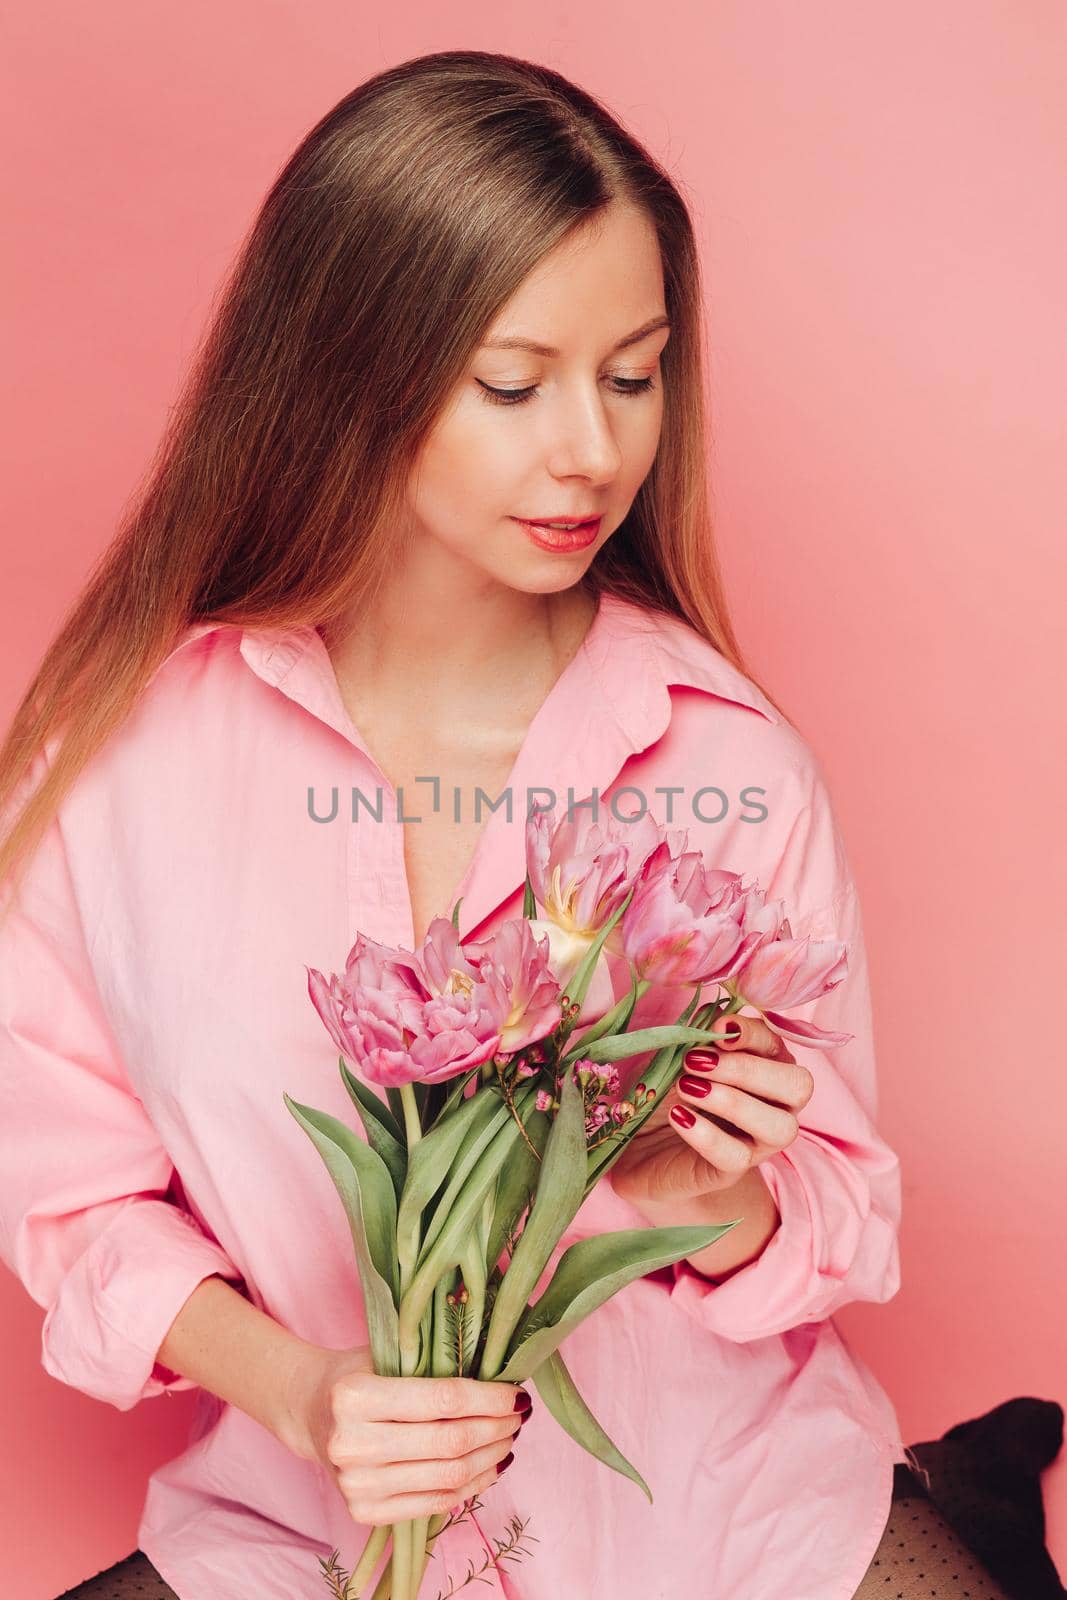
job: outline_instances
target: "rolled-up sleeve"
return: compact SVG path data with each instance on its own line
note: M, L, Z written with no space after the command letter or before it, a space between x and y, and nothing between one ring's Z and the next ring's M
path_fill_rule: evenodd
M168 1196L181 1184L141 1101L130 1087L94 983L60 824L54 820L13 894L8 881L0 908L0 1094L5 1111L0 1169L0 1255L44 1310L41 1364L54 1378L122 1410L161 1392L194 1386L156 1362L156 1354L180 1308L201 1280L215 1274L240 1282L240 1270L183 1205Z
M771 891L785 900L793 936L843 940L848 944L848 976L828 993L787 1011L826 1030L852 1034L847 1044L826 1048L790 1043L791 1053L813 1074L813 1096L799 1115L800 1130L793 1143L757 1167L777 1204L781 1222L758 1258L718 1282L704 1277L685 1260L674 1265L671 1299L710 1330L736 1342L748 1342L828 1317L851 1301L887 1302L900 1287L901 1173L899 1159L874 1126L878 1098L869 976L860 905L826 788L817 774L814 799L805 811ZM813 890L838 885L831 899L807 911Z

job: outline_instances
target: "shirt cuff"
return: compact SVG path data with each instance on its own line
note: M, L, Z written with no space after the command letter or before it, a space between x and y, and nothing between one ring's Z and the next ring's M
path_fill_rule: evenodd
M192 1381L173 1373L156 1361L157 1353L179 1311L200 1282L213 1274L239 1283L243 1276L221 1247L208 1238L191 1215L169 1201L134 1197L124 1205L69 1269L44 1320L42 1332L42 1366L51 1376L123 1411L156 1394L195 1387Z
M785 1332L806 1322L823 1320L848 1301L861 1298L883 1302L896 1293L900 1280L896 1225L873 1204L867 1176L833 1144L803 1128L793 1144L757 1166L775 1201L782 1220L758 1258L719 1283L713 1283L683 1259L673 1265L671 1299L709 1330L735 1342L747 1342ZM899 1167L892 1152L886 1150L879 1185L899 1185Z

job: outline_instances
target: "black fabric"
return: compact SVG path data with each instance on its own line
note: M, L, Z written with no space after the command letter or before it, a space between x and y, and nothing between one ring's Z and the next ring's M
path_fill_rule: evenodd
M1040 1475L1060 1453L1064 1435L1064 1411L1056 1402L1021 1396L1002 1403L985 1414L952 1427L939 1439L911 1445L910 1453L935 1506L952 1529L999 1582L1011 1600L1062 1600L1067 1594L1045 1544L1046 1528Z
M899 1462L894 1464L892 1499L895 1502L910 1498L928 1498L928 1492L921 1480L907 1463Z
M175 1593L165 1582L143 1553L139 1550L120 1562L64 1593L58 1600L179 1600Z
M907 1466L899 1463L895 1470L893 1500L879 1545L853 1600L1011 1600L1006 1591L952 1529L936 1507L918 1476Z

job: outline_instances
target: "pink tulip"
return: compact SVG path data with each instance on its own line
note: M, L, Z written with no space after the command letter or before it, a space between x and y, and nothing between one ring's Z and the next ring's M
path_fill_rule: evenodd
M309 996L339 1051L357 1061L377 1048L402 1049L404 1038L418 1027L426 991L415 967L406 953L395 951L360 933L350 951L343 976L333 975L327 980L319 971L307 967Z
M543 1038L561 1021L560 986L549 964L550 949L547 937L537 938L531 921L520 917L507 920L485 941L469 941L465 949L478 955L478 976L484 995L484 1005L497 1019L501 1051L514 1053Z
M543 919L525 919L532 934L543 944L547 942L547 966L559 993L565 993L578 966L587 953L593 938L570 933L556 923ZM597 1021L614 1005L617 998L607 957L602 950L595 965L580 1011L574 1021L575 1027L587 1027Z
M664 841L683 849L686 838L684 830L665 830L647 814L631 823L619 822L614 818L596 824L584 810L571 818L565 814L555 823L546 810L532 812L526 823L527 868L535 898L544 911L546 920L589 943L622 903L647 857Z
M424 947L426 964L409 952L392 949L360 934L352 947L343 976L333 975L328 981L316 970L307 968L309 996L335 1044L367 1081L390 1088L414 1081L440 1082L480 1065L499 1047L499 1036L493 1016L471 1002L474 986L461 953L457 955L438 927ZM455 973L445 972L445 962L456 955Z
M547 942L538 943L522 918L506 924L489 939L464 946L448 918L434 918L419 953L391 949L359 934L342 975L325 979L321 973L308 968L309 995L332 1039L367 1081L389 1088L415 1081L441 1082L482 1065L498 1052L514 1052L550 1032L560 1021L559 989L548 967Z
M659 847L676 851L685 847L685 830L665 830L647 814L629 824L613 818L596 824L585 810L554 820L549 811L537 811L528 816L526 831L527 865L534 896L545 916L530 920L533 929L549 938L550 968L564 990L594 939L627 896L648 857ZM592 1025L617 1001L608 954L621 954L616 927L597 960L576 1024L580 1027Z
M831 990L848 975L847 944L841 941L793 938L782 901L767 902L757 888L746 896L746 950L723 987L732 995L759 1010L773 1032L795 1043L830 1046L846 1043L853 1035L822 1030L810 1022L782 1014L782 1008L799 1006Z
M423 943L414 960L424 985L431 994L439 995L453 994L478 982L478 967L468 954L453 923L448 918L437 916L430 922Z
M729 974L745 942L739 907L741 879L736 873L706 867L699 852L686 852L672 859L666 842L652 852L639 874L632 899L609 943L618 935L622 953L633 963L640 977L657 984L678 985L720 981Z

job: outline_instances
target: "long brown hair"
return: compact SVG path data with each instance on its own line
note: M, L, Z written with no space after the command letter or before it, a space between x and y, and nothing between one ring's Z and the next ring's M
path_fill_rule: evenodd
M664 417L657 457L626 518L599 553L584 582L685 620L751 678L730 624L714 545L707 494L702 291L694 233L685 203L668 174L595 98L548 67L500 54L456 49L411 59L373 77L344 98L307 134L274 183L243 244L145 481L41 662L0 749L0 811L14 798L44 753L55 754L0 843L0 882L28 856L83 767L130 711L140 692L190 623L287 626L323 624L374 598L417 452L495 315L540 258L616 199L644 209L659 239L672 335L662 357Z

